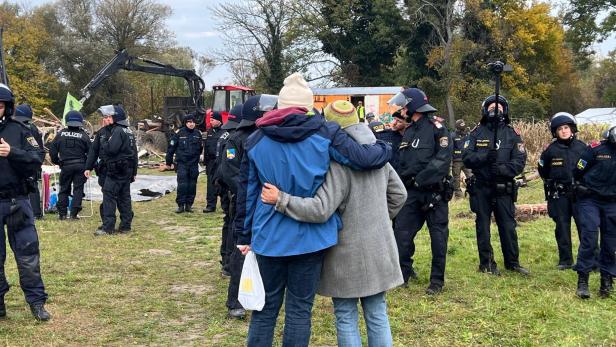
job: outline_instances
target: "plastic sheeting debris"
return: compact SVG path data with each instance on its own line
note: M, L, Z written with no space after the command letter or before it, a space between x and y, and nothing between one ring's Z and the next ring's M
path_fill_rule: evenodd
M131 201L149 201L160 197L177 189L177 180L176 176L137 175L135 182L131 183ZM84 191L86 200L102 201L102 193L101 188L98 184L98 177L90 177L85 187Z

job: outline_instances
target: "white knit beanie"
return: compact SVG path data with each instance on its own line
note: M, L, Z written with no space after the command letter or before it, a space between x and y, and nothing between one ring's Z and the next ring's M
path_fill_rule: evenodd
M284 79L284 85L279 93L278 102L278 109L293 107L303 107L309 110L313 110L313 93L300 73L293 73L293 74Z

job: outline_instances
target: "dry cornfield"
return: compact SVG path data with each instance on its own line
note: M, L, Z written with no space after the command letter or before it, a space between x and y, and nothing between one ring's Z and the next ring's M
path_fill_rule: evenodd
M519 121L514 121L512 125L515 128L520 132L521 136L525 143L528 154L527 165L527 171L531 172L535 169L542 151L547 144L551 143L552 139L548 122L539 122L535 123ZM580 126L578 136L579 139L587 143L601 139L601 133L606 130L607 125L591 124Z

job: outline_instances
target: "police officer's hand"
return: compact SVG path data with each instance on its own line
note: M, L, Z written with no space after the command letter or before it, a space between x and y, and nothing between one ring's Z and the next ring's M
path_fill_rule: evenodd
M263 188L262 189L261 198L263 203L274 205L277 201L279 193L279 189L275 186L271 184L267 183L265 183Z
M490 172L493 176L497 176L498 174L498 164L496 163L492 163L490 167Z
M91 171L90 170L86 170L84 171L84 175L86 178L90 178L91 174Z
M495 149L490 149L487 156L487 161L491 163L492 163L496 162L497 156L497 150Z
M11 149L10 145L6 142L5 142L3 138L0 138L0 157L7 157L9 154Z

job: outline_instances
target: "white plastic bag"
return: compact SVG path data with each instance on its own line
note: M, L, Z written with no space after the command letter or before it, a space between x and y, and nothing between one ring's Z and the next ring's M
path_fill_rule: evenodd
M257 259L253 251L249 251L245 258L241 274L238 298L239 301L246 310L250 310L261 311L265 303L265 293L262 279L260 275Z

